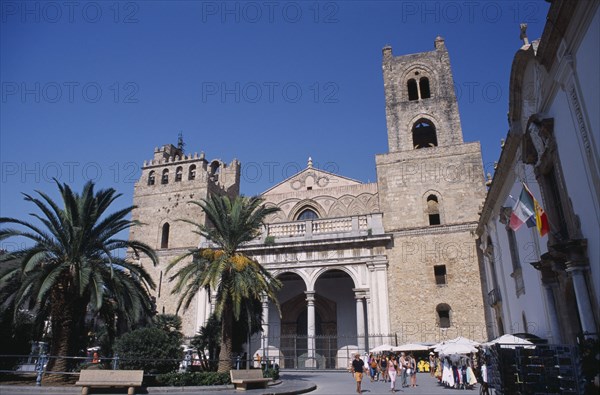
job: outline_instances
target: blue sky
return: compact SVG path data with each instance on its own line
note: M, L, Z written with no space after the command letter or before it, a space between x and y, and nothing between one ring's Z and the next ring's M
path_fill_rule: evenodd
M181 130L188 152L205 152L208 160L216 158L229 162L236 157L242 164L242 192L247 195L260 193L306 166L307 157L311 155L316 166L365 182L376 180L374 155L387 152L387 136L381 63L383 46L392 45L394 55L431 51L436 35L444 36L452 63L465 141L481 141L486 172L491 172L500 152L500 141L507 133L508 85L511 62L520 45L518 23L527 22L529 39L540 38L549 5L546 1L281 1L233 2L211 1L160 1L26 2L1 0L0 75L2 94L0 101L0 215L24 218L33 208L22 199L21 192L47 191L56 196L52 176L79 188L90 178L102 187L113 187L123 194L116 207L132 204L133 186L144 160L151 159L154 147L175 142Z

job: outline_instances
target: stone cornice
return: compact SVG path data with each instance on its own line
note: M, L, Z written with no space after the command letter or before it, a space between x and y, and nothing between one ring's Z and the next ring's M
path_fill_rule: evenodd
M376 155L376 166L394 164L406 160L429 160L437 158L446 158L454 156L469 155L475 154L481 156L480 142L471 142L469 143L463 143L455 145L443 146L421 149L416 149L404 151L398 151ZM481 160L477 163L480 164Z
M480 237L483 233L484 227L494 213L494 209L498 203L498 199L506 199L505 195L501 194L502 190L505 186L506 181L509 175L513 173L516 155L521 144L521 134L513 133L508 133L494 176L488 190L479 219L476 232Z
M468 231L473 232L477 227L477 222L470 222L469 223L453 224L432 226L416 228L394 230L393 233L394 237L399 237L419 235L429 235L444 234L456 232L461 232Z
M306 240L290 242L285 242L285 238L278 238L276 245L255 245L242 247L238 250L251 254L262 253L274 253L294 251L302 251L320 249L331 249L335 246L341 247L346 245L351 246L358 246L363 247L384 245L392 241L392 235L388 234L382 234L384 235L366 236L352 237L332 239L314 240Z

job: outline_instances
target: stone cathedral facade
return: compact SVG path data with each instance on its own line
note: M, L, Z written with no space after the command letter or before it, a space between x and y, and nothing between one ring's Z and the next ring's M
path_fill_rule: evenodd
M486 338L480 277L474 231L477 226L478 212L486 193L479 143L464 143L449 57L443 38L437 37L433 51L394 57L391 47L383 48L383 70L389 148L387 153L376 156L377 183L366 183L314 168L310 160L305 169L262 193L267 205L277 206L282 210L269 218L260 238L245 247L245 252L251 255L283 282L278 297L283 315L267 302L263 303L263 333L252 340L248 355L259 352L287 368L319 367L324 368L345 368L350 352L364 352L380 344L431 343L461 335L478 340ZM134 219L147 224L131 231L131 237L148 243L158 251L161 263L156 267L141 261L157 281L156 299L158 312L174 313L176 297L170 295L171 285L163 272L170 261L188 249L204 243L180 217L203 223L204 217L198 207L187 203L214 194L239 195L240 163L206 159L204 154L188 155L172 144L155 149L153 160L145 163L134 193ZM191 336L202 326L212 310L210 293L202 292L188 311L182 314L185 334Z

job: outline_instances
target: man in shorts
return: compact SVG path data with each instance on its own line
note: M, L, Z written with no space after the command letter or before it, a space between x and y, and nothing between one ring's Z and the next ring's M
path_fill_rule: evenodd
M361 395L361 386L363 375L364 370L365 372L365 368L364 361L360 358L360 354L356 353L355 356L354 360L352 362L352 369L356 383L356 392Z

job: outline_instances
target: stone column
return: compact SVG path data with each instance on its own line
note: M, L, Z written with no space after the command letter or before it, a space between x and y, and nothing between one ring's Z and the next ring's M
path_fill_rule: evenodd
M378 261L375 265L377 280L377 290L374 292L378 294L378 305L374 307L379 311L378 319L377 332L386 335L390 334L390 325L388 313L388 306L389 300L388 300L387 277L387 273L388 261Z
M363 289L354 289L356 302L357 329L357 340L358 350L361 354L365 352L365 339L366 335L365 330L364 302L365 293Z
M570 274L573 282L573 288L575 293L577 306L582 329L583 333L595 333L596 329L594 319L594 313L592 309L585 277L585 266L576 265L575 262L567 262L567 267L566 272Z
M551 267L551 263L547 262L543 259L541 261L541 274L542 284L546 300L546 308L552 339L551 343L557 344L562 343L561 328L556 306L555 296L558 286L558 280L556 274Z
M307 349L308 356L304 367L317 367L315 356L315 337L316 333L315 322L315 291L305 291L307 304Z

